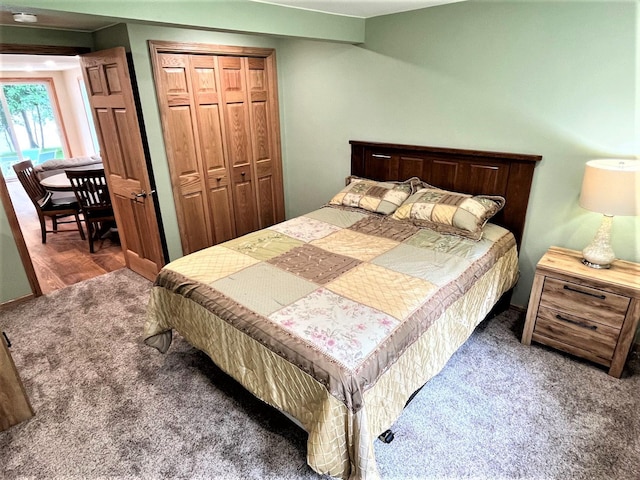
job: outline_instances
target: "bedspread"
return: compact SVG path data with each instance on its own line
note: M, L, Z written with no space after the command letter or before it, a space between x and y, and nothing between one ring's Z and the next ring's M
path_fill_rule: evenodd
M164 352L169 348L172 328L210 356L216 364L261 399L293 416L309 432L307 462L318 472L345 478L377 478L373 446L374 439L396 419L409 396L440 370L504 292L513 286L517 278L517 255L513 235L500 227L487 223L480 241L445 235L384 216L346 209L327 207L170 262L159 274L152 291L145 328L145 342Z

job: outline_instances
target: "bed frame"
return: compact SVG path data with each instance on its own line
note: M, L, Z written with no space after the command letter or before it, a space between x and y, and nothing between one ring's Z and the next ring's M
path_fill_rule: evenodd
M493 195L503 196L506 200L505 206L491 221L508 229L514 234L519 248L521 248L528 202L535 165L543 158L539 155L520 154L423 146L416 146L351 140L351 175L382 181L389 180L405 180L412 177L418 177L422 180L440 188L463 193Z
M402 332L395 339L389 338L371 358L372 363L387 355L397 355L396 359L364 388L358 373L347 372L346 388L359 394L348 399L361 403L357 409L330 394L328 386L308 373L315 369L326 369L328 364L319 354L304 364L313 363L308 371L287 359L291 348L281 341L279 353L257 337L253 338L246 332L259 327L246 328L238 321L241 317L228 310L224 319L204 306L206 302L216 303L219 299L203 294L198 298L191 282L178 277L175 282L169 277L180 273L161 272L151 293L150 311L145 328L145 342L165 353L171 342L171 330L176 329L193 345L209 354L218 365L258 397L282 411L304 429L303 418L309 430L307 460L313 469L325 473L356 478L377 473L372 440L385 428L389 428L400 413L405 399L410 400L413 392L439 372L450 356L464 341L498 299L517 277L515 251L509 238L509 249L494 266L480 276L469 290L479 287L474 295L484 295L483 303L461 297L435 319L441 326L433 330L427 330L403 349L390 351L403 343ZM534 167L540 156L352 141L352 174L377 180L404 180L415 176L442 188L475 194L484 193L504 196L508 203L496 222L510 229L521 243ZM278 384L280 390L242 377L249 362L260 362L261 371ZM415 368L416 360L432 345L440 346L420 370ZM385 442L391 441L394 435L388 429L379 437ZM336 375L346 371L335 368Z

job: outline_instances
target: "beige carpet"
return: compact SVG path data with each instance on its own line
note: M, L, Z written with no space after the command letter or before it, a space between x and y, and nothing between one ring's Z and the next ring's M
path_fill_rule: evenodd
M141 334L150 283L128 270L118 270L0 313L0 327L13 340L11 351L37 414L34 418L0 434L0 478L145 478L318 479L305 463L306 434L274 410L257 400L214 366L207 357L177 337L166 356L142 344ZM482 324L441 373L421 390L394 425L395 439L391 444L375 443L378 466L383 479L603 479L640 480L640 357L632 357L621 381L610 377L600 368L539 346L526 347L519 343L522 315L510 310Z

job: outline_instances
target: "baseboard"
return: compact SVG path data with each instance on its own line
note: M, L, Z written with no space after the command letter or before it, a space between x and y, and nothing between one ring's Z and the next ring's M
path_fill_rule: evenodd
M520 313L526 313L526 307L523 307L518 305L510 304L509 307L511 309L519 312Z
M31 293L15 299L10 300L6 302L0 303L0 311L5 309L10 308L35 298L35 294Z

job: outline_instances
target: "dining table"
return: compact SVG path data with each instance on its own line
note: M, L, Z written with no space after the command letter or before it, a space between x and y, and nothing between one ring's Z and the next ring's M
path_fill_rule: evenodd
M72 192L73 190L71 183L65 172L61 172L41 179L40 184L46 189L53 192ZM68 170L90 170L101 169L103 168L102 164L98 165L90 165L82 167L71 168Z
M53 191L64 191L69 192L73 191L71 184L66 174L67 173L63 173L55 174L40 180L40 184L48 190Z

